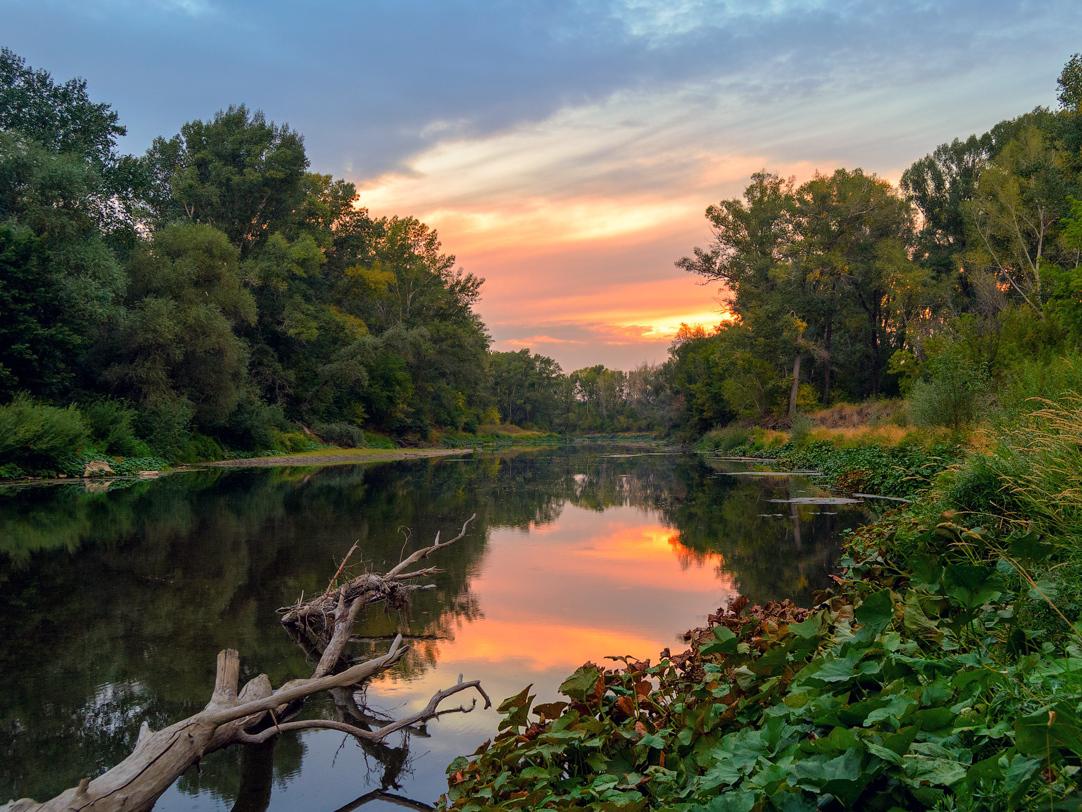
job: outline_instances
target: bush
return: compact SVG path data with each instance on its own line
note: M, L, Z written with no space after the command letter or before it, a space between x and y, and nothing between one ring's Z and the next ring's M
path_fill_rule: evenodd
M191 424L194 414L194 409L191 403L185 399L166 399L162 398L146 404L139 414L136 424L136 428L141 436L148 438L151 447L159 454L170 459L180 459L191 435Z
M805 415L797 413L792 420L791 425L791 441L794 446L799 448L804 446L810 441L812 430L814 425L810 418Z
M61 465L62 460L83 450L90 441L90 432L82 415L74 406L60 408L36 402L25 395L18 395L10 403L0 407L0 466L12 465L31 473L56 471Z
M924 427L942 426L957 430L975 421L981 396L987 388L988 376L987 365L967 359L958 347L950 347L927 361L925 367L925 376L913 384L909 398L911 415L916 425Z
M181 462L192 463L225 459L226 453L222 446L214 439L202 434L194 434L187 441L176 459Z
M722 428L711 430L704 435L697 445L698 450L723 454L728 453L747 444L752 434L752 429L746 426L730 425Z
M397 443L391 438L385 435L370 431L365 431L365 447L376 449L394 449L399 447Z
M313 429L315 434L327 443L346 448L359 448L365 446L365 432L353 424L341 422L316 424Z
M280 447L275 444L278 433L289 432L290 426L280 406L269 406L256 398L245 398L232 412L222 430L223 439L234 447L256 451L263 451Z
M1015 422L1034 410L1034 398L1058 399L1071 392L1082 392L1082 355L1065 355L1046 360L1028 360L1014 365L1005 372L1003 384L997 394L1001 421L1005 423Z
M82 405L81 411L91 433L95 445L108 454L126 457L148 457L151 453L148 444L137 436L135 425L138 415L134 409L117 400L105 398L101 398Z
M293 453L314 450L320 445L308 436L300 432L294 431L275 431L273 434L273 440L272 445L274 449Z

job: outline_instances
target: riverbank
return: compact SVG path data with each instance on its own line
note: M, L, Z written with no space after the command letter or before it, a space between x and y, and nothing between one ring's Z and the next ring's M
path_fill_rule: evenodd
M362 464L372 462L387 462L404 460L469 455L475 451L471 448L323 448L315 450L286 454L281 454L195 463L184 468L220 467L225 468L316 466Z
M887 445L876 448L869 471L918 498L850 536L835 585L809 610L785 602L751 607L740 599L711 617L711 627L690 633L687 652L663 652L657 665L622 660L607 668L587 662L560 688L569 701L533 707L527 690L503 702L501 731L489 746L450 765L448 802L454 809L475 810L496 806L527 809L590 808L691 810L816 809L827 798L842 808L1077 809L1082 761L1082 551L1082 412L1076 399L1041 408L981 450L963 450L938 460L933 474L902 466ZM837 446L815 452L844 478L855 454ZM791 450L780 454L795 462L797 442Z

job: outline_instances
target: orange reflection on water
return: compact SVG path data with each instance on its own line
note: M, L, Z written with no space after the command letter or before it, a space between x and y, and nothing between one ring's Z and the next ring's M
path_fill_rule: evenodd
M479 572L469 586L482 617L458 622L454 640L438 643L437 662L470 673L504 664L523 676L530 672L573 669L585 661L626 654L641 658L656 658L661 648L678 646L680 632L701 622L707 613L726 603L736 592L731 575L723 570L724 561L718 553L694 554L680 543L678 533L660 523L656 514L632 507L611 508L602 513L568 505L554 522L532 530L498 529L493 532Z

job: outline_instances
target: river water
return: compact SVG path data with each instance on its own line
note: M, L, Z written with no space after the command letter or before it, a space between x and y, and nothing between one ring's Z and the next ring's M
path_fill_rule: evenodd
M864 506L793 505L769 500L819 494L812 477L746 475L749 467L687 455L612 448L528 451L371 465L194 472L144 482L12 489L0 492L0 800L25 796L43 799L113 764L129 752L144 718L156 729L198 710L210 697L216 651L227 646L241 651L242 680L264 671L275 684L310 673L312 665L278 623L276 608L321 591L353 541L362 564L381 572L441 531L447 539L472 512L478 516L466 537L432 561L444 569L404 610L375 609L357 625L356 654L380 653L398 630L416 637L405 661L368 688L364 712L379 718L421 708L435 691L464 679L479 679L497 703L531 682L541 702L554 699L558 684L581 663L614 654L654 658L665 646L679 651L679 635L739 593L756 602L787 597L806 605L835 566L841 532L864 521ZM445 789L444 766L456 755L470 752L496 730L497 714L480 710L441 718L409 736L365 749L333 730L286 735L270 746L213 753L169 790L156 810L309 810L423 808ZM305 713L335 718L340 709L329 699L309 703ZM350 806L381 789L393 795Z

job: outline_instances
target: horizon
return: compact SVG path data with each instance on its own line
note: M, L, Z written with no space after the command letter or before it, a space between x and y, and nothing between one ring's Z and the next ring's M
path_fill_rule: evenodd
M460 267L486 279L478 309L499 350L529 349L556 359L566 371L598 363L621 369L662 361L681 322L710 329L723 319L719 290L676 268L673 262L711 238L703 213L708 204L739 195L751 173L763 168L802 180L842 166L863 168L895 183L905 167L943 142L984 131L996 122L1054 102L1056 74L1072 50L1082 7L1062 1L1022 10L1009 3L958 2L933 10L913 1L883 11L864 1L828 8L826 3L781 0L746 11L734 3L619 0L604 4L560 3L541 8L508 4L482 16L476 3L447 3L416 19L413 4L378 3L319 15L284 6L188 0L163 0L143 6L120 0L88 6L57 0L39 3L7 2L7 46L58 79L86 78L92 98L112 104L128 131L120 148L140 154L156 135L171 136L185 122L241 102L304 135L312 170L351 180L372 215L413 215L435 228ZM108 30L119 44L108 52L93 49ZM441 56L441 43L465 43ZM368 81L356 82L353 65ZM770 41L769 55L755 46Z

